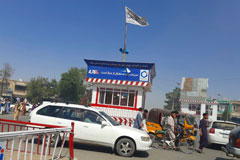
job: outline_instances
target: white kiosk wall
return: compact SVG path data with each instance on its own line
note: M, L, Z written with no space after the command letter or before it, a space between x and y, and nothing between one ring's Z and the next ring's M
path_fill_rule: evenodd
M99 105L99 94L97 99L97 95L98 93L100 88L107 88L120 89L133 90L137 92L136 98L134 101L134 105L133 109L135 106L135 102L136 104L136 108L140 108L145 106L144 96L144 89L140 87L128 86L119 86L108 84L93 84L92 89L92 97L91 104L95 104ZM95 106L94 108L98 109L98 110L106 112L108 114L113 117L122 117L131 118L136 117L136 115L138 111L130 110L129 111L127 106L125 110L123 109L121 109L121 111L122 112L116 111L120 109L118 109L109 107L101 107Z

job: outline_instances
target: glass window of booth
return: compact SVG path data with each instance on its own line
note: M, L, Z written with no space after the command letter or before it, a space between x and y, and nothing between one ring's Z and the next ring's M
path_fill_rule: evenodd
M105 92L105 88L100 88L100 93L99 102L100 104L104 104Z
M133 107L135 102L136 91L134 90L124 90L120 89L106 88L100 88L100 91L99 100L98 100L100 104L105 104L109 105L124 106Z

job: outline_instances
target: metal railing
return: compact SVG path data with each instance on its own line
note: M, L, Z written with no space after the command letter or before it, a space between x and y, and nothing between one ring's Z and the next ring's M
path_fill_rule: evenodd
M67 138L69 139L69 149L70 159L74 159L73 147L74 127L74 123L72 123L72 128L69 128L61 126L48 125L42 124L17 121L8 120L4 119L0 119L0 126L1 130L0 135L0 140L3 144L5 141L6 150L11 151L8 159L12 160L16 160L22 159L26 160L29 155L31 160L32 160L34 156L36 160L36 154L40 160L50 158L50 156L52 160L60 158L62 153L63 147ZM60 143L60 149L58 146ZM24 155L21 154L24 153Z

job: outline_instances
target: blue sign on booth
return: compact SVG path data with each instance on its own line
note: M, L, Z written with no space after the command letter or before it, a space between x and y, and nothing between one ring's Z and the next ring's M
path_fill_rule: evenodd
M95 66L88 66L87 77L90 78L108 79L121 80L136 81L140 81L149 82L149 70L144 70L128 68L110 68Z
M88 65L87 74L87 78L109 79L116 80L136 81L141 82L150 82L151 76L155 76L155 73L151 75L151 71L154 65L155 64L145 63L137 63L121 62L103 61L89 60L85 60L85 61Z

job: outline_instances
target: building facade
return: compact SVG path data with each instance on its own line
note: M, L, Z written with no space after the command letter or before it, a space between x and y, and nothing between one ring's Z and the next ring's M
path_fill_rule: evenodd
M6 98L10 98L10 99L18 97L20 98L24 98L27 94L27 83L29 82L25 82L21 80L6 80L8 81L4 82L3 86L3 90L2 97ZM3 80L0 80L0 84L1 82ZM1 85L0 88L1 90Z
M199 116L200 120L202 117L203 113L208 113L210 122L211 121L213 121L217 120L218 112L218 105L217 101L209 100L202 101L192 100L188 100L180 99L181 105L181 112L193 115Z

